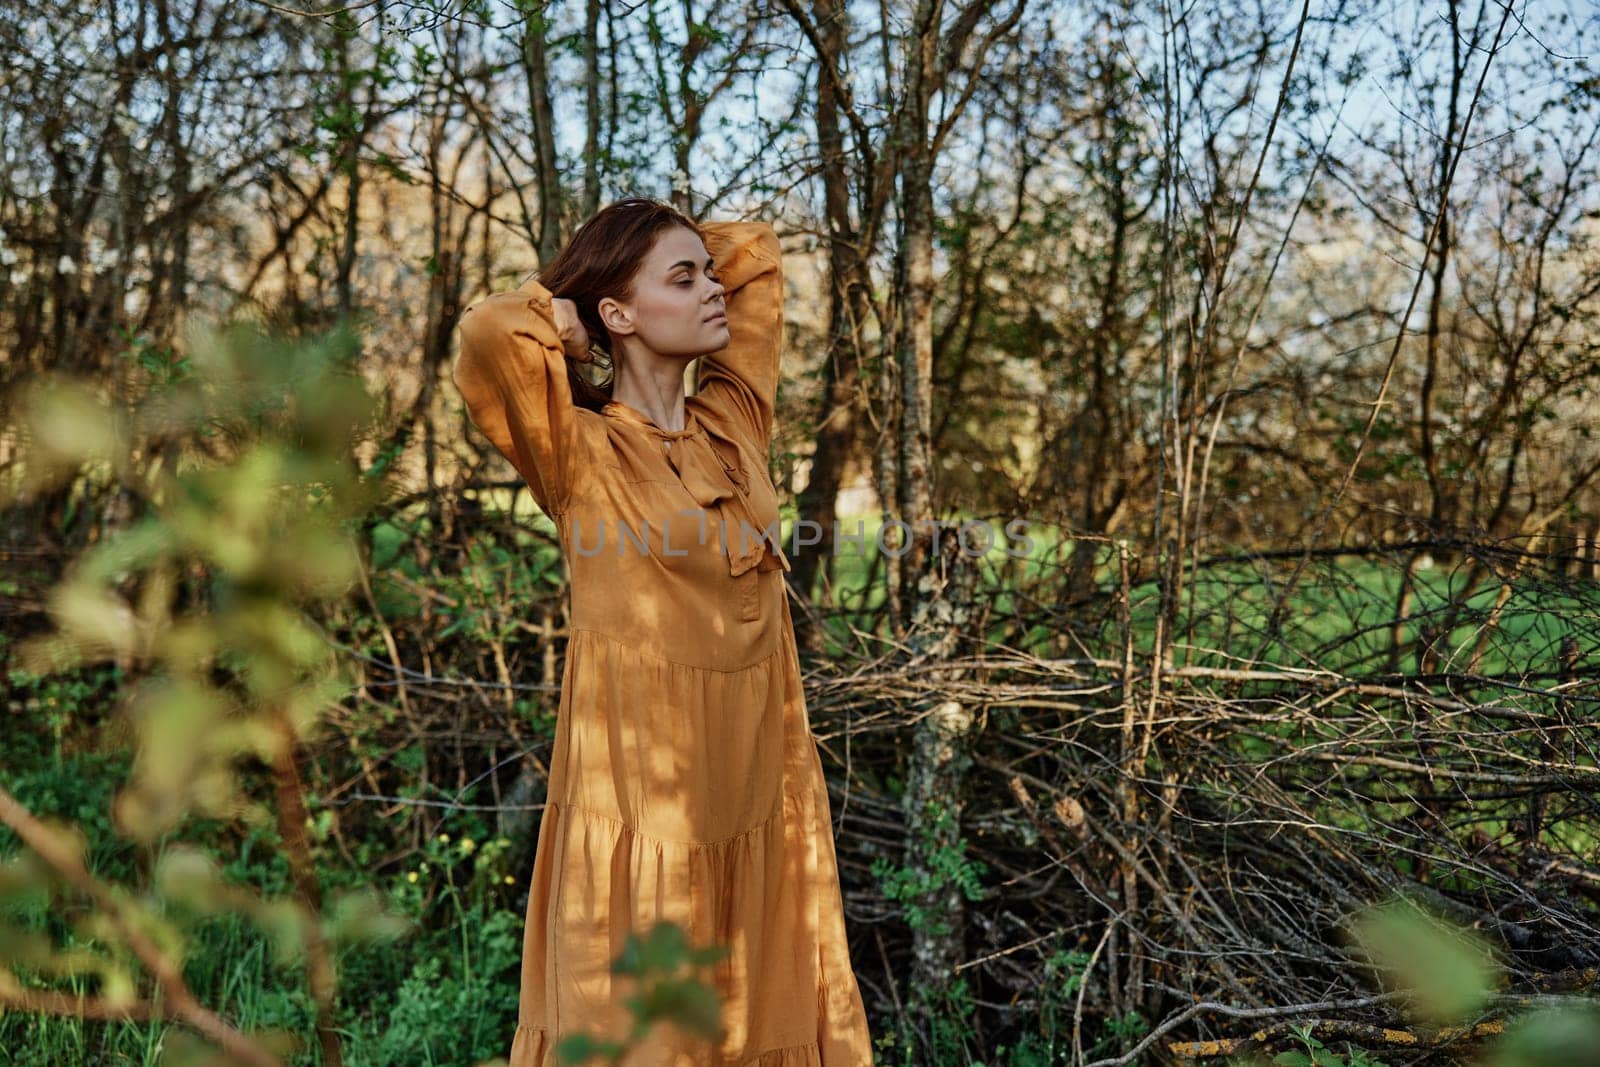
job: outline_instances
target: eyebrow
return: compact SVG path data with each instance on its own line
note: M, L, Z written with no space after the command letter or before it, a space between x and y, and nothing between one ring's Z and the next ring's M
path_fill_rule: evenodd
M692 260L684 259L674 263L668 268L669 272L679 267L687 267L692 269L695 265ZM713 257L708 257L705 262L707 267L713 266Z

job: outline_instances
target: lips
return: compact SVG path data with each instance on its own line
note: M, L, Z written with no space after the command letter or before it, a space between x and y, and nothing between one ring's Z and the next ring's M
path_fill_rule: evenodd
M726 322L726 315L725 311L719 311L707 317L704 321L709 322Z

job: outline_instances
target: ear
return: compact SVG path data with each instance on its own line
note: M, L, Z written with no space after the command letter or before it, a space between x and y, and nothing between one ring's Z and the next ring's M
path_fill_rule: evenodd
M599 301L596 309L598 317L612 335L628 335L635 332L632 309L610 297L606 297Z

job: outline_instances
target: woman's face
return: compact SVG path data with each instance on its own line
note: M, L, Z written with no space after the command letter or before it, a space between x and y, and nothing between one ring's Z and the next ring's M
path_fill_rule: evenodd
M724 348L730 341L723 287L711 267L711 259L698 235L683 226L672 226L661 233L634 278L632 301L601 300L598 307L599 316L615 336L631 336L658 355L692 358Z

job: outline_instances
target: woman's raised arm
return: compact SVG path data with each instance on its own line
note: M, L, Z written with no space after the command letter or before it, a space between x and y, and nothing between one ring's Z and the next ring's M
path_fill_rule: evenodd
M760 221L699 222L714 268L725 289L730 340L726 347L701 358L696 375L696 394L736 417L764 449L771 436L783 335L783 284L780 243L771 225Z
M459 325L461 346L451 377L465 400L470 420L524 477L540 507L553 517L565 511L583 466L582 437L579 411L573 403L564 348L552 312L550 292L532 278L518 288L491 295L464 311Z

